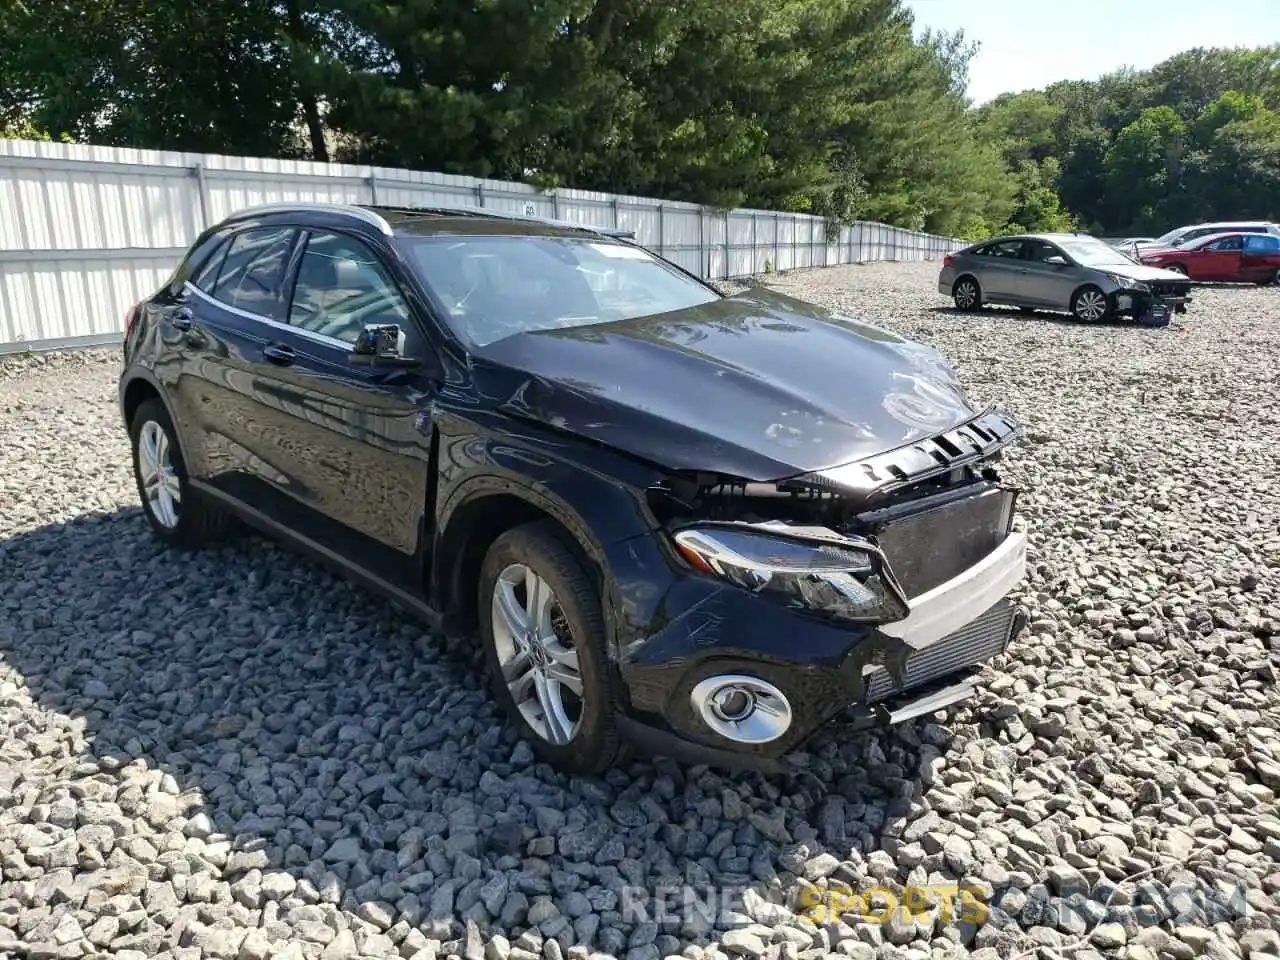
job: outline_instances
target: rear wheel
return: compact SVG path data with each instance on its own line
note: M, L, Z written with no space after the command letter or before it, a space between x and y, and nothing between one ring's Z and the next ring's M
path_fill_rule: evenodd
M481 637L495 694L521 733L546 761L566 772L599 774L613 765L622 751L615 724L616 709L608 681L604 617L598 589L555 524L537 521L505 532L492 544L481 567L479 590Z
M1111 301L1099 287L1089 285L1082 288L1075 293L1071 302L1071 312L1078 319L1084 322L1095 323L1110 318L1112 311Z
M956 281L953 287L953 298L955 305L958 309L966 311L980 309L982 305L981 287L973 277L965 276Z
M224 533L229 521L227 515L208 504L189 484L187 470L175 429L163 403L155 398L143 402L135 413L130 426L136 484L146 517L154 532L164 541L174 546L198 547Z

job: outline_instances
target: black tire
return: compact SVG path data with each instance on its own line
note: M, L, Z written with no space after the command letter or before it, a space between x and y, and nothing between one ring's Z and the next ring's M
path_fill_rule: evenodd
M130 432L135 480L144 515L155 534L168 545L183 548L197 548L217 539L225 533L229 523L228 515L209 504L189 484L187 471L177 433L162 400L152 398L142 403L136 411L130 425ZM170 473L178 484L180 504L176 509L176 523L166 523L158 514L159 509L149 496L144 483L139 439L150 423L164 433L169 449Z
M1082 287L1073 294L1070 304L1071 312L1076 319L1088 323L1097 323L1109 321L1114 316L1114 303L1112 298L1108 297L1096 286L1090 284ZM1097 304L1100 297L1103 307L1102 312L1095 315L1088 305Z
M964 275L956 280L953 286L953 300L957 309L964 311L976 311L982 309L983 304L981 287L975 277L968 275Z
M1022 313L1028 315L1032 315L1036 313L1036 308L1028 307L1022 306L1024 307L1018 307L1018 310Z
M610 680L605 621L599 591L561 529L551 521L537 521L503 532L490 547L481 566L478 589L480 634L494 695L522 735L542 759L566 773L599 774L614 766L623 755L623 744L615 726L618 710ZM521 712L503 676L495 635L493 617L494 595L501 573L516 563L525 566L549 585L576 655L583 693L577 704L577 727L567 743L557 744L536 730Z

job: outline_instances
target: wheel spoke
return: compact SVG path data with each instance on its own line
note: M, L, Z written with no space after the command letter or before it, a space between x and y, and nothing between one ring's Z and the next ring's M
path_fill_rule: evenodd
M583 697L583 686L581 677L577 670L572 669L563 664L553 663L546 670L548 679L568 689L579 697Z
M549 739L556 744L563 744L569 742L571 727L564 713L563 704L559 695L546 678L535 672L534 677L534 685L545 722Z
M550 616L553 594L548 584L526 567L526 600L525 607L528 618L527 622L539 641L545 644L547 637L554 637Z
M502 621L502 625L511 637L521 637L526 633L528 620L526 612L515 595L514 585L504 580L499 579L494 595L494 613L499 615Z
M504 680L510 685L531 669L531 659L528 651L524 649L517 649L514 655L501 667Z
M164 485L172 500L177 503L181 503L181 489L180 482L176 476L168 472L164 478Z

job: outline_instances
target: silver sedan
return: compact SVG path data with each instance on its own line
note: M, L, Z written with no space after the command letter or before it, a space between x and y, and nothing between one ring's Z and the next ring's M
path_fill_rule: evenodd
M945 258L938 280L938 291L952 298L960 310L975 310L989 304L1013 305L1028 311L1039 309L1070 313L1085 322L1100 322L1119 315L1138 317L1158 303L1182 312L1190 299L1190 284L1186 277L1168 270L1144 266L1103 241L1083 234L1041 234L1002 237L977 243Z

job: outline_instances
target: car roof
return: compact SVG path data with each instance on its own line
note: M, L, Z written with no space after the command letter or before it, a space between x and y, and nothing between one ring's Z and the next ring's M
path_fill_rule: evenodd
M1225 231L1229 232L1235 228L1244 227L1275 227L1276 225L1269 221L1261 220L1233 220L1229 221L1209 222L1189 225L1177 229L1181 231L1187 231L1195 229L1214 228L1221 228Z
M634 231L576 223L485 208L429 206L424 207L306 202L298 201L260 205L235 212L222 222L227 223L259 219L272 219L303 215L308 223L316 225L344 223L390 236L477 235L502 236L547 236L589 238L634 239Z

